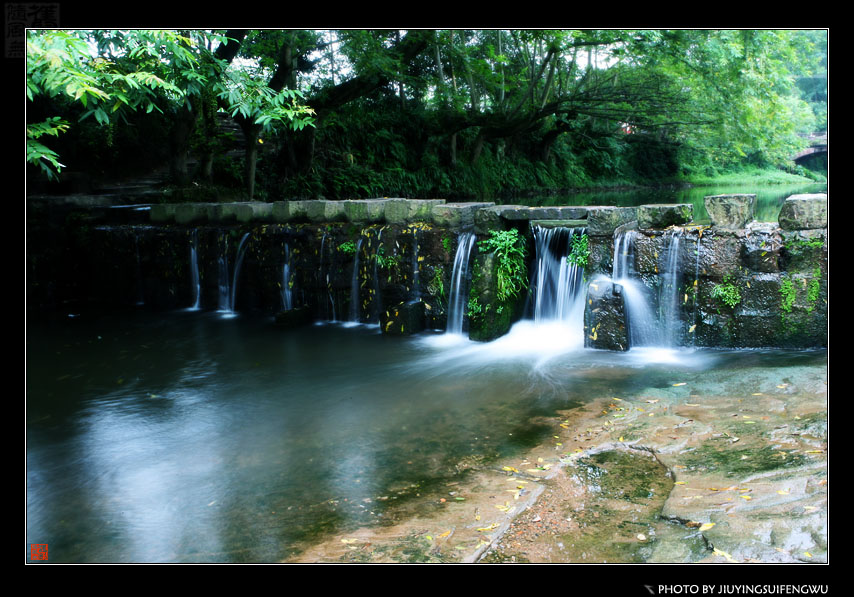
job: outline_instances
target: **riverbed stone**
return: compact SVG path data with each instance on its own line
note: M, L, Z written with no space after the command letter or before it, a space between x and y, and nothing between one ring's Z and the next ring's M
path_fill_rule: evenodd
M741 229L755 218L755 212L756 194L731 194L704 197L704 203L713 227L728 229Z
M585 347L597 349L616 351L626 351L629 347L629 341L622 295L622 287L615 284L605 277L597 277L588 284L587 300L584 315L584 339Z
M778 220L781 228L788 230L801 230L827 228L828 224L828 203L826 194L801 194L791 196L785 200L779 213Z
M404 224L419 221L424 222L428 222L432 221L432 210L434 206L446 203L444 199L411 199L391 198L385 204L384 214L386 222L393 224Z
M475 222L475 213L480 209L487 207L494 206L494 202L467 202L463 203L447 203L434 205L432 208L432 220L435 225L444 227L457 228L465 228L474 226Z
M693 204L654 204L638 206L638 227L644 229L652 228L661 229L676 225L683 225L693 220Z
M587 212L588 228L587 233L591 236L612 236L615 230L619 227L637 219L637 208L630 207L595 206L586 208Z
M347 221L354 223L374 223L383 222L385 215L385 205L390 200L376 198L375 199L355 200L346 200L342 201L344 211Z
M273 202L272 212L271 213L273 221L280 223L285 223L306 218L307 216L305 204L306 202L302 200L292 200L290 201L279 201Z

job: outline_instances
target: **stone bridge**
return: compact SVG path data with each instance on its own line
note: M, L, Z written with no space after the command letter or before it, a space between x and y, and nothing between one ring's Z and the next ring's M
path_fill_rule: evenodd
M827 154L828 150L827 145L827 132L821 133L814 133L808 136L810 142L809 146L796 154L792 158L793 161L798 162L809 156L822 153Z

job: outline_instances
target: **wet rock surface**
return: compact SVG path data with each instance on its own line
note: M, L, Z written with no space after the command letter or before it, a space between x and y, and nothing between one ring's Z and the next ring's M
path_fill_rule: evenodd
M553 426L552 440L516 458L494 462L474 460L459 463L460 478L397 509L387 511L382 523L351 530L305 548L290 561L315 562L652 563L782 563L827 562L827 417L826 368L813 365L783 369L750 369L685 375L623 397L608 396L540 422Z

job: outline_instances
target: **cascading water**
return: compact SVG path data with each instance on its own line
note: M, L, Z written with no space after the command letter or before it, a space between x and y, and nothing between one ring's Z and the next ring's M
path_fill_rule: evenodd
M634 267L635 259L635 242L637 235L637 231L632 229L617 229L614 234L614 252L612 276L613 283L621 285L628 332L631 346L656 346L660 344L660 335L657 319L650 305L645 286L639 281Z
M677 344L682 325L680 314L680 291L682 275L679 263L679 255L683 230L676 228L668 233L662 268L658 273L660 278L657 297L658 313L652 308L653 300L651 293L639 278L634 268L637 231L632 229L616 229L614 237L614 254L612 276L612 282L621 285L630 343L634 347L672 347Z
M420 300L421 296L420 285L420 272L418 242L418 229L414 227L413 232L412 268L412 286L409 300L412 302L416 302Z
M665 346L675 346L678 342L678 336L682 326L680 315L680 299L682 295L680 291L681 281L681 270L679 263L680 242L684 231L678 227L668 231L666 249L664 261L664 268L661 274L661 284L659 288L659 319L661 323L662 341Z
M583 277L583 269L571 256L573 238L579 239L587 230L583 228L545 227L533 226L532 231L534 236L536 255L536 267L531 287L533 300L533 316L535 323L560 322L576 327L579 334L583 333L584 286Z
M198 231L194 229L191 239L190 250L191 284L193 295L193 304L190 308L193 312L201 309L201 290L198 259Z
M324 319L333 322L337 320L335 301L331 291L330 280L328 269L324 267L324 257L327 234L325 231L321 239L319 262L319 281L318 279L319 292L323 299L324 308L323 309Z
M285 312L293 309L292 287L290 267L290 249L288 243L284 242L284 262L282 270L281 294L282 298L282 308Z
M245 233L238 245L235 260L234 272L229 272L228 255L228 235L224 233L221 247L222 251L219 260L219 312L228 317L235 315L234 309L238 279L246 249L249 233Z
M470 256L476 238L473 232L461 232L458 238L458 244L453 267L451 285L448 302L448 313L446 330L447 334L462 335L468 299L468 279Z
M356 244L351 285L350 300L349 323L360 323L360 297L359 274L361 248L363 243L363 237L360 236Z

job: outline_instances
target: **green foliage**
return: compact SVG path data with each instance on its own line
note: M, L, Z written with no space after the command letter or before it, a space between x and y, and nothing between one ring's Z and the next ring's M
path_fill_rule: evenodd
M478 243L479 249L484 252L494 252L496 259L496 299L501 302L517 296L527 287L527 270L526 255L527 251L523 240L516 229L511 229L505 231L491 230L488 237Z
M355 242L351 240L347 240L338 246L337 250L345 255L354 256L357 249Z
M579 235L573 234L571 238L571 246L569 254L567 256L567 261L583 268L587 266L589 257L591 253L588 242L589 240L588 236L584 234Z
M712 289L711 296L726 305L731 309L735 308L741 301L741 296L739 288L731 281L729 277L725 277L721 284L715 284Z

